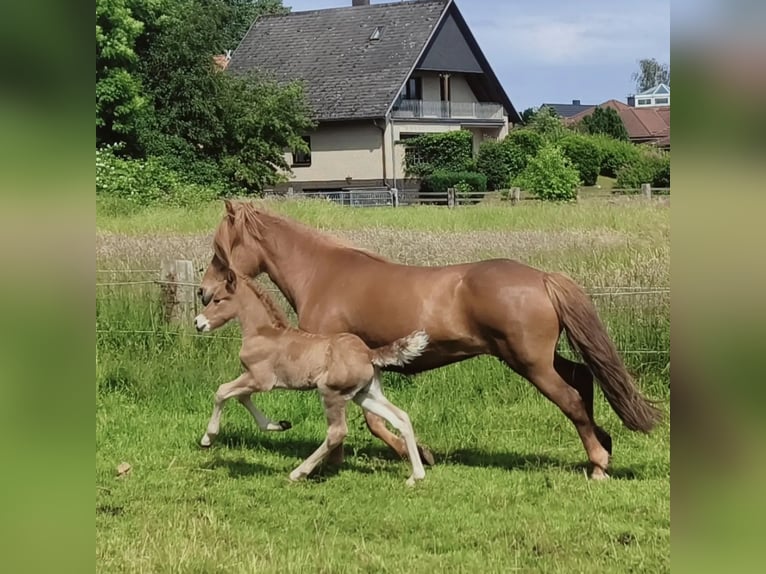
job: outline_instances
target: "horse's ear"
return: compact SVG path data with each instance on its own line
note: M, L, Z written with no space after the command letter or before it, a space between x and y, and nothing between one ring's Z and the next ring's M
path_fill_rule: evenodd
M237 281L237 277L233 270L229 268L226 272L226 288L228 292L234 293L236 289Z
M225 199L224 202L226 210L228 216L232 218L235 216L235 211L233 203L228 199Z

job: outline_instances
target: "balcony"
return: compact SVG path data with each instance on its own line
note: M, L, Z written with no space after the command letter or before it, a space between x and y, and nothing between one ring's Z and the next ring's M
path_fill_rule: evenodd
M392 112L393 118L442 119L470 119L503 121L503 108L501 104L481 102L458 102L436 101L401 99L394 106Z

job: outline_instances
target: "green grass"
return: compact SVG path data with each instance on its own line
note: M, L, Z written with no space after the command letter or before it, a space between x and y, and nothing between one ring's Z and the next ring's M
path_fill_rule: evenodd
M397 460L367 432L358 408L350 404L345 464L339 469L325 468L304 484L289 484L286 475L323 441L326 426L316 394L275 392L253 399L271 418L291 420L294 428L284 433L261 433L239 403L227 404L217 444L208 451L197 447L211 412L214 388L239 374L237 326L201 338L187 327L163 324L156 285L100 287L97 292L96 431L96 565L99 572L512 572L669 572L670 524L670 436L668 420L648 437L626 431L598 392L595 417L614 437L613 479L599 484L584 479L585 454L572 424L528 383L488 356L410 378L387 375L384 386L390 399L409 412L420 441L433 449L438 463L415 489L405 487L409 463ZM394 258L431 263L449 261L458 247L464 257L501 254L517 245L525 260L550 268L562 268L590 285L667 286L669 262L668 209L640 203L500 208L359 210L303 202L273 207L327 229L341 230ZM192 214L159 207L122 217L98 215L97 267L151 267L165 252L174 254L217 224L221 209L217 203ZM669 302L666 295L599 297L594 299L619 349L656 351L624 355L648 395L669 402ZM115 468L124 460L133 466L129 474L118 479ZM507 234L510 247L492 247ZM582 237L590 248L567 244ZM514 235L522 228L540 234Z

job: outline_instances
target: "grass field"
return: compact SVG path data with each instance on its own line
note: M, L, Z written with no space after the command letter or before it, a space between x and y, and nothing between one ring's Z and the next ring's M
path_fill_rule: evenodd
M215 387L239 374L237 326L200 338L184 326L163 325L156 285L105 285L97 288L96 413L96 565L99 572L564 572L669 572L670 556L670 454L669 419L649 437L626 431L598 393L595 416L614 438L613 479L599 484L584 479L585 454L570 422L525 381L487 356L410 378L387 375L384 384L390 399L409 412L420 441L432 448L438 463L415 489L406 488L407 462L394 459L367 431L359 410L350 406L345 464L339 469L328 467L304 484L289 484L286 475L322 441L326 427L316 394L276 392L253 399L271 418L291 420L294 428L282 434L261 434L240 404L227 404L218 441L209 451L197 446L210 414ZM435 264L499 256L512 257L549 270L564 270L590 289L610 331L642 387L650 396L669 402L669 295L658 291L669 286L669 207L628 198L617 202L597 201L566 205L521 205L514 207L418 208L354 210L309 202L272 203L270 207L403 262ZM128 210L102 203L98 207L96 257L100 283L155 279L153 272L164 258L189 258L204 267L210 255L209 238L223 211L218 203L192 213L172 208ZM117 478L115 468L123 461L133 466L129 474Z

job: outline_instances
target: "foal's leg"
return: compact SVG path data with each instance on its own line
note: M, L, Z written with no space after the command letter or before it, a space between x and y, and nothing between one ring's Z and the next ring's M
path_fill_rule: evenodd
M421 480L425 477L425 473L422 462L418 453L418 446L415 439L415 434L408 415L403 411L389 402L383 394L379 381L376 376L369 385L355 396L353 400L367 411L374 413L388 421L402 434L412 466L413 472L407 481L407 486L414 486L416 480Z
M291 472L289 476L290 480L296 481L307 477L319 463L327 457L331 450L342 444L347 432L347 428L345 410L346 398L336 392L328 392L322 396L326 416L328 424L328 430L326 438L319 448L310 455L304 462Z
M248 410L255 420L261 431L284 431L290 429L292 425L287 421L282 421L276 422L271 420L254 405L251 399L251 395L241 395L237 398L243 406Z
M408 448L404 439L391 432L385 425L385 419L370 411L365 409L364 414L366 423L371 433L384 442L402 458L408 458ZM435 461L432 453L427 447L417 444L417 451L421 462L432 467Z
M610 455L612 454L612 440L610 435L600 427L595 424L593 406L593 376L589 368L585 365L581 363L571 361L557 354L554 356L554 367L559 375L563 378L565 382L578 391L583 401L587 413L594 425L597 438Z
M223 405L230 397L246 394L248 397L254 390L250 387L252 380L251 376L247 371L233 381L220 385L215 395L215 402L212 415L207 427L207 431L200 441L201 446L205 447L209 447L219 432L220 421Z

